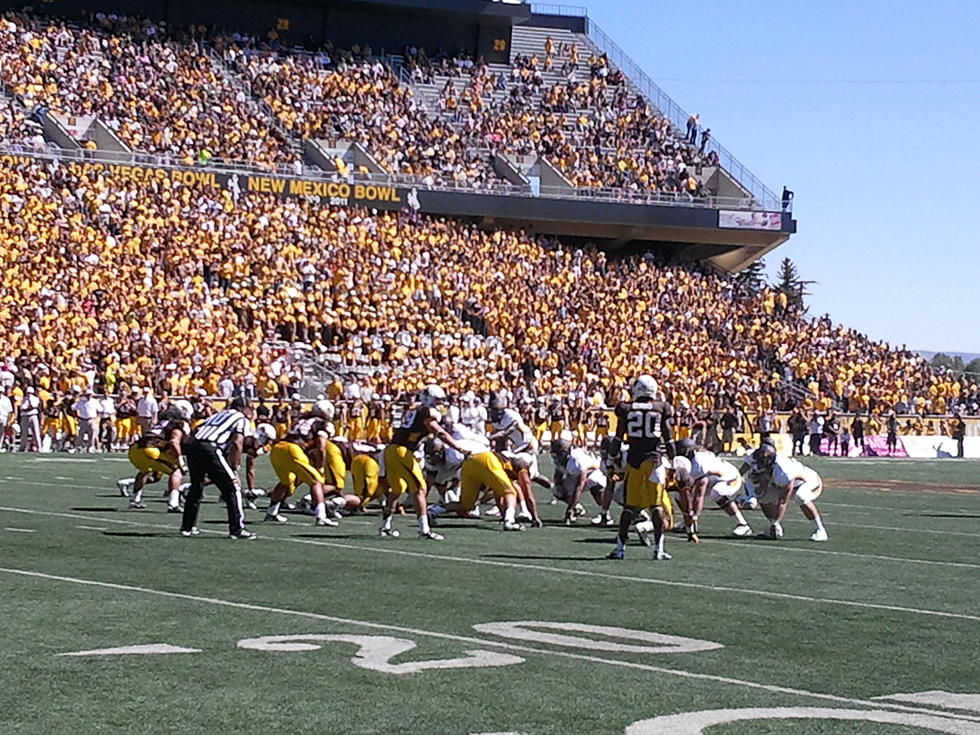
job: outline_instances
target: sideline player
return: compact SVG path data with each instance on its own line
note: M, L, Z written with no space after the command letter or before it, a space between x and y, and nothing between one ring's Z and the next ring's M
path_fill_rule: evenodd
M735 498L742 486L742 476L738 469L712 452L698 448L692 439L682 439L674 445L678 455L673 462L680 489L680 497L688 540L697 543L699 539L698 521L707 495L737 523L731 534L737 537L745 537L751 534L751 529L738 506ZM679 466L682 459L686 460L686 466Z
M759 467L768 473L769 484L764 495L760 499L763 511L770 521L770 527L764 537L775 540L783 537L782 523L790 497L794 497L799 505L804 516L813 522L814 528L809 540L816 542L827 542L828 535L814 501L820 496L823 488L822 480L818 474L792 457L778 453L771 445L765 444L755 451L755 459Z
M413 493L420 538L428 540L443 540L443 536L431 530L428 517L427 495L428 487L421 467L414 453L424 439L435 435L447 445L467 454L440 424L441 416L437 408L446 403L446 393L439 385L430 384L420 392L417 402L404 413L400 426L394 430L391 442L385 449L384 460L388 484L382 524L378 533L383 537L398 537L398 531L392 528L392 520L398 500L402 494Z
M654 560L668 560L672 557L664 550L664 530L672 515L672 504L663 483L657 481L655 473L664 453L672 460L674 456L672 442L672 408L665 402L658 399L658 384L651 375L640 375L631 386L631 401L618 404L615 411L617 421L614 435L629 442L624 482L623 507L620 517L616 546L607 558L623 560L630 527L641 510L650 509L655 547Z

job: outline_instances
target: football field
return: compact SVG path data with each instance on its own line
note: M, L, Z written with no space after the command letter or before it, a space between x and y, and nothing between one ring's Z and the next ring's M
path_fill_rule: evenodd
M124 457L0 456L0 733L341 733L650 735L707 732L711 735L980 733L980 462L949 460L807 460L824 477L826 488L818 502L831 539L823 545L809 542L810 526L794 503L787 512L786 537L778 542L728 537L732 522L718 510L704 515L700 545L672 533L666 542L673 561L657 562L633 539L624 562L607 561L613 530L561 525L562 509L539 495L547 528L506 534L490 520L443 520L436 528L447 537L442 543L418 541L413 516L395 518L399 539L378 538L378 510L345 518L339 528L314 528L309 517L293 514L286 525L260 524L261 511L248 513L259 539L250 543L228 540L224 510L210 488L201 514L201 536L179 537L179 517L167 514L161 484L149 486L145 511L129 511L114 482L132 472ZM259 459L261 486L272 485L268 461ZM755 532L767 527L758 511L746 513Z

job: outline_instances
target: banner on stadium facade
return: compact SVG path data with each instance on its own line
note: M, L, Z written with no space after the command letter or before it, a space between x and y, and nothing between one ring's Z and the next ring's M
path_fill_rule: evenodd
M782 216L780 212L737 211L729 210L719 210L719 228L741 229L757 229L773 231L780 231L782 227Z
M202 168L176 168L137 164L111 164L99 162L71 162L66 164L73 175L85 175L96 171L103 172L124 180L146 183L153 181L170 180L190 186L199 186L207 189L232 191L235 195L251 193L263 193L286 197L312 197L334 206L355 206L387 210L420 209L419 192L414 188L381 183L351 183L344 181L324 181L269 175L224 172ZM35 159L27 156L0 156L0 164L32 163Z

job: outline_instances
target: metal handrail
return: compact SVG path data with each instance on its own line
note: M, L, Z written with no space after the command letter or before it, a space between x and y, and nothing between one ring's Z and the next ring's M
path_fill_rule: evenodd
M610 60L636 85L649 102L675 125L677 136L683 139L689 115L646 74L618 45L590 17L587 28L587 35L599 50L605 53ZM780 202L780 199L713 137L706 146L706 152L714 152L718 155L721 167L731 175L745 190L761 202ZM780 208L778 203L776 209Z
M188 164L184 159L174 156L86 149L72 150L50 147L42 151L15 144L0 144L0 156L23 156L42 159L98 163L109 165L140 165L174 169L188 169L259 176L275 175L295 179L403 186L425 191L443 191L463 194L532 197L541 199L586 200L634 204L734 210L760 210L760 203L754 198L709 197L693 198L684 193L649 192L628 192L621 189L541 186L537 194L528 186L515 185L504 182L486 182L478 186L460 186L449 183L426 183L422 178L405 174L356 174L346 177L316 168L304 167L301 175L289 165L266 168L240 161L231 161L215 158L204 164Z

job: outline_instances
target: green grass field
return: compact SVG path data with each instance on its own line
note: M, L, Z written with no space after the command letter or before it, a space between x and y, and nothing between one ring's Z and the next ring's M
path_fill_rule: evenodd
M667 540L672 562L652 562L647 548L631 545L625 562L606 561L613 531L560 526L561 507L542 505L548 528L507 535L489 521L444 520L442 544L416 540L413 517L395 519L401 539L377 538L378 511L346 519L338 529L319 529L297 514L285 526L251 525L261 538L251 543L230 541L212 489L201 514L202 536L182 539L155 485L146 511L129 511L114 484L131 470L123 457L80 458L4 455L0 457L0 641L0 733L435 733L612 734L695 733L710 725L710 735L782 733L980 733L980 463L964 461L813 461L827 483L820 504L831 539L826 545L809 543L810 526L793 505L782 542L729 539L730 520L718 511L707 514L698 546L673 535ZM61 654L162 643L183 651L170 653L65 656ZM760 512L748 515L757 532L766 528ZM262 481L272 480L267 461L260 459ZM933 692L904 700L886 697Z

